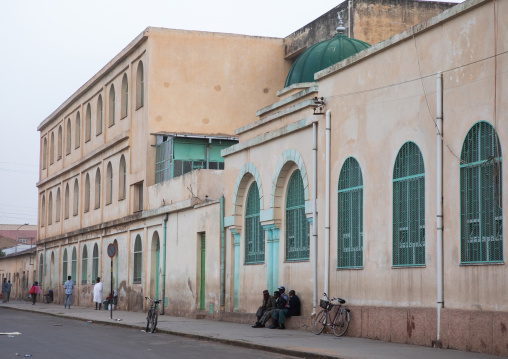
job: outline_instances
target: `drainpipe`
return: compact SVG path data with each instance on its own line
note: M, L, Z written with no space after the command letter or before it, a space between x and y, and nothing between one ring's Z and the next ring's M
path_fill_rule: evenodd
M436 113L437 121L437 168L436 172L437 176L437 186L436 193L437 207L436 211L437 221L437 341L440 341L440 316L444 301L443 300L443 172L443 140L442 136L443 114L443 76L441 72L438 72L437 77L437 109Z
M206 147L206 169L209 169L209 161L210 149L210 145L212 141L212 140L210 137Z
M325 160L326 158L325 171L325 249L324 272L324 292L329 294L329 262L330 240L330 172L330 125L331 111L327 109L326 114L326 139L325 141L326 145Z
M312 315L316 315L317 299L317 233L317 208L316 204L317 200L317 137L317 120L313 122L313 166L312 181L313 185L312 200L313 212L312 235L313 271L313 310Z
M163 218L163 264L162 285L162 302L163 300L162 306L161 315L164 315L165 299L165 290L166 268L166 239L167 237L166 232L167 226L168 214L166 213Z
M351 35L351 9L353 2L352 0L349 0L348 7L348 36L350 39Z
M47 288L46 281L46 267L47 263L46 250L46 243L44 243L44 252L43 269L43 292L45 287L46 288Z
M220 196L220 222L221 244L221 249L220 268L221 272L220 283L221 287L220 296L220 305L223 306L225 305L225 254L224 231L224 196Z

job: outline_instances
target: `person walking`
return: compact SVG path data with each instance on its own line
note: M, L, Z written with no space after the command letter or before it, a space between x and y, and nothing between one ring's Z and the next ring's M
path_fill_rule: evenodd
M101 283L101 279L102 278L98 277L94 286L93 298L93 302L94 300L96 308L94 309L97 310L97 307L100 311L101 309L103 293L103 284Z
M8 303L10 300L10 296L12 285L9 279L8 282L7 298Z
M41 294L40 289L38 286L38 282L36 280L30 289L29 292L32 303L32 305L35 305L37 294Z
M2 300L3 302L7 302L7 295L8 287L7 278L4 278L2 284Z
M68 275L68 280L67 280L64 285L65 293L64 310L67 306L67 301L68 303L68 307L70 310L71 306L72 290L73 290L74 286L74 284L72 280L70 279L73 277L69 276Z

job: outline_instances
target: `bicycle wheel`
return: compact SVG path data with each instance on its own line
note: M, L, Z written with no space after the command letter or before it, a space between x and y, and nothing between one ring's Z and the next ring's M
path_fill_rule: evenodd
M155 331L158 319L158 313L156 312L154 312L152 316L151 325L151 333L155 333L153 332Z
M350 320L350 315L349 313L346 309L340 308L337 316L332 326L334 334L338 337L339 337L345 334L348 328Z
M152 312L151 308L148 312L147 317L147 319L146 330L144 331L148 332L149 330L152 317Z
M317 315L314 324L314 333L317 335L321 334L324 330L325 327L327 323L328 312L325 310L321 310Z

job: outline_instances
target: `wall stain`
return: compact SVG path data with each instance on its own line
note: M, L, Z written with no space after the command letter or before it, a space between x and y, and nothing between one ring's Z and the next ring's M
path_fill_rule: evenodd
M407 322L407 329L408 337L411 338L412 336L412 332L415 328L414 315L413 317L412 315L408 317Z
M501 330L502 334L506 334L507 328L506 324L502 322L501 323Z
M221 91L221 86L219 85L217 85L213 88L217 91Z

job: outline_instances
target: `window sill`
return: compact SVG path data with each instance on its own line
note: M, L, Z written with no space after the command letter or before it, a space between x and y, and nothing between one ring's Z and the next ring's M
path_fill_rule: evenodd
M122 117L121 116L120 120L123 120L129 116L127 115L126 115Z
M108 128L110 128L114 126L116 124L114 123L109 125L108 124Z
M97 206L93 209L95 210L100 209L100 204L99 206Z
M84 213L88 213L90 211L88 210L84 210Z
M125 200L125 197L121 198L119 198L118 201L122 201Z
M100 133L96 133L96 137L102 135L102 130Z
M106 203L105 206L108 206L112 204L112 202L108 202L110 203Z
M67 155L65 156L68 156L72 153L70 152L65 154Z
M266 263L263 261L261 262L249 262L243 264L245 265L249 265L247 266L254 265L263 265Z
M61 160L62 158L61 154L57 159L57 161Z
M290 260L286 259L285 261L284 259L284 263L297 263L306 262L310 262L310 259L298 259Z
M392 265L391 268L394 269L413 269L426 268L426 265L424 264L422 265Z
M137 285L135 284L140 285L142 284L140 280L139 282L135 281L137 282L133 282L133 285Z
M144 108L144 104L140 105L140 106L136 108L136 111L142 108L143 106Z
M355 270L362 270L365 268L363 267L339 267L341 268L336 268L336 271Z
M80 147L81 146L77 146L76 148L75 146L75 150L79 149Z
M65 217L64 220L68 220L69 218L70 217Z
M460 263L460 266L465 266L463 267L472 266L480 266L497 265L503 265L505 264L504 261L500 261L498 262L486 262L468 263Z
M59 218L58 220L55 220L55 223L59 223L60 222Z
M87 139L89 140L85 140L85 144L91 141L91 139Z
M78 216L78 213L74 213L76 214L73 214L73 218L74 217Z

